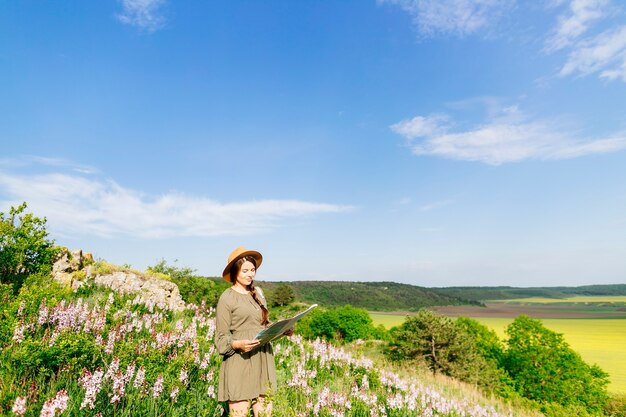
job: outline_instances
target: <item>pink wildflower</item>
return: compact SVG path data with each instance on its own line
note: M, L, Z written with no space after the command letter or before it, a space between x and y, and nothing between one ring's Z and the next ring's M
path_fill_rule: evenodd
M19 416L23 416L25 414L26 410L26 398L24 397L17 397L13 405L12 410L13 413Z
M170 394L170 398L174 400L174 403L176 400L179 392L179 388L178 386L174 386L174 389L173 387Z
M185 384L187 383L188 375L188 374L185 368L182 368L180 374L179 379L181 383Z
M143 365L142 365L137 372L133 385L136 388L141 388L143 385L145 378L145 369Z
M40 307L38 317L38 324L41 326L47 322L48 318L48 310L46 306L46 298L43 298Z
M104 373L101 369L97 369L92 375L89 371L86 371L79 381L85 390L85 396L81 404L80 408L83 409L85 408L94 409L95 405L96 395L101 391L101 385Z
M152 389L153 395L152 393L153 398L158 398L161 394L163 392L164 386L164 379L162 374L158 376Z
M66 390L64 389L59 391L54 398L46 401L41 411L40 417L54 417L58 409L61 414L67 408L67 404L69 397Z

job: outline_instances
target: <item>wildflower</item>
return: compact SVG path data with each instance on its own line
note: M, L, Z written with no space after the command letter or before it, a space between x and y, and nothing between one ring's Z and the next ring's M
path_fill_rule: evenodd
M85 408L94 409L97 395L100 391L104 373L101 369L97 369L92 375L89 371L85 371L84 375L79 379L79 383L85 388L85 396L81 404L80 408L83 409Z
M125 384L129 384L132 379L134 375L136 366L134 362L130 362L123 377Z
M46 298L43 298L40 307L38 315L38 324L41 326L47 322L48 318L48 310L46 306Z
M145 378L145 369L143 365L142 365L137 372L133 385L136 388L141 388L143 385Z
M179 392L179 388L178 386L174 386L171 391L170 396L170 398L174 400L175 403Z
M207 396L210 398L214 398L216 397L215 392L215 387L214 385L210 385L208 388L207 392Z
M117 373L119 374L114 375L113 380L113 395L110 401L113 405L119 403L125 394L125 384L124 375Z
M116 334L117 334L115 330L113 330L109 332L106 348L105 346L105 352L109 354L112 354L114 349L114 345L116 338Z
M210 358L210 354L208 352L204 357L200 365L200 369L205 370L208 366Z
M153 395L152 393L153 398L158 398L161 394L163 392L164 386L164 379L162 374L160 374L157 378L157 379L152 389Z
M21 317L22 316L25 305L25 300L22 300L18 309L17 313L17 317Z
M119 358L114 358L110 364L105 376L105 379L112 379L119 369Z
M66 390L64 389L56 394L54 398L46 401L41 411L40 417L54 417L58 409L61 414L67 408L67 404L69 397Z
M14 330L14 334L12 339L16 341L19 345L23 340L24 336L24 330L26 329L26 325L18 324Z
M180 374L179 379L181 383L185 384L187 383L188 375L188 374L185 368L182 368Z
M24 397L17 397L13 405L12 410L13 413L19 416L23 416L25 414L26 410L26 398Z

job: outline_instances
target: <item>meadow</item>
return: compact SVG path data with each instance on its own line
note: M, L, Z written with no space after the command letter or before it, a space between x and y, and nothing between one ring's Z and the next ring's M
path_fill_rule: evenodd
M512 312L523 313L541 320L545 327L563 335L565 340L587 363L596 364L610 374L609 392L626 393L626 320L623 313L616 317L611 316L615 309L608 312L602 307L602 303L620 303L626 301L625 296L611 297L602 296L600 297L574 297L560 300L537 298L528 298L488 304L488 309L462 309L463 314L448 314L460 312L458 308L453 311L445 309L437 309L442 313L456 316L461 315L471 317L495 331L501 339L506 338L505 329L514 319ZM390 328L402 323L407 313L386 313L370 312L374 324ZM562 316L574 318L553 318L559 312ZM563 304L568 304L570 308L562 309ZM549 318L541 317L543 311ZM549 309L550 305L555 305L555 309ZM513 310L506 309L507 306L512 306ZM500 313L507 317L497 317ZM472 314L473 311L481 314Z
M214 310L205 306L190 305L183 311L175 312L146 301L138 296L114 294L102 289L88 288L73 293L66 290L34 286L15 298L8 291L0 295L5 313L0 332L4 345L0 355L0 414L23 417L85 416L114 417L143 415L160 416L195 416L218 417L223 416L224 404L217 402L217 382L221 359L214 346L215 327ZM377 349L362 341L345 347L318 340L308 341L298 335L273 342L279 387L273 396L275 417L352 416L394 417L419 416L533 417L539 414L482 395L474 389L457 381L415 373L414 369L397 368L363 355Z

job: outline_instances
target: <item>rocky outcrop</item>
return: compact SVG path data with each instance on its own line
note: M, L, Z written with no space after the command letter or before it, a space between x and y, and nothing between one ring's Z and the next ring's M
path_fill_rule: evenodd
M89 282L109 288L114 291L126 294L136 294L145 303L155 305L177 311L185 308L185 303L182 299L177 285L172 282L154 277L144 275L138 272L124 271L115 271L104 273L92 273L93 257L88 253L84 253L80 250L71 251L63 249L53 266L52 275L55 280L74 289L79 288Z

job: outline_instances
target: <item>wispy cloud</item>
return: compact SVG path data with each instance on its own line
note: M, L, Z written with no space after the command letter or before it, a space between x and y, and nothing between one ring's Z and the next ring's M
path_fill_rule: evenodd
M573 75L584 76L596 73L601 78L612 80L620 79L626 83L626 25L621 24L617 25L607 19L620 13L618 9L612 5L611 0L570 0L566 2L569 10L557 17L557 23L550 36L545 40L544 50L549 53L564 51L567 56L557 75L564 77Z
M607 8L610 2L609 0L572 0L569 5L569 9L568 13L560 15L557 19L557 25L552 34L546 41L546 49L549 51L555 51L569 46L588 30L591 24L608 15Z
M138 27L149 32L152 32L162 27L165 22L165 18L161 14L161 9L167 0L120 0L123 8L122 13L118 14L117 18L123 23Z
M515 106L502 109L502 116L492 116L486 123L461 131L453 131L454 127L449 117L443 115L419 116L392 125L391 129L407 139L407 144L415 155L428 155L460 160L475 161L496 165L532 159L544 160L573 158L591 154L613 152L626 149L626 132L602 138L585 138L564 129L558 129L558 123L548 120L531 120L520 112Z
M231 202L220 202L209 199L172 192L157 196L151 196L124 187L109 179L104 180L63 173L49 173L38 175L21 175L0 168L0 207L6 207L26 201L33 212L46 217L51 228L56 234L67 236L97 235L101 237L130 236L141 238L164 238L182 236L210 236L251 234L279 227L281 222L289 218L350 211L352 207L339 205L292 200L270 200Z
M584 41L580 43L571 51L566 62L560 71L560 76L565 76L573 74L587 75L593 73L599 73L600 78L605 78L610 80L621 79L626 83L626 25L606 31L593 38Z
M397 5L410 14L421 36L430 37L441 35L464 36L469 35L490 27L501 18L503 14L514 6L515 0L379 0L379 3L387 3Z

